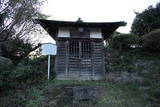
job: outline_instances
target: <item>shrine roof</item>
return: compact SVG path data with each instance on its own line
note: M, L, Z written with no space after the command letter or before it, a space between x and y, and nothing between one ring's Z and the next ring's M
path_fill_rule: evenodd
M40 24L53 38L55 38L58 31L58 28L61 27L80 27L95 28L99 28L103 31L102 32L104 39L107 39L117 28L121 26L125 26L126 24L127 23L123 21L115 22L90 22L74 21L64 21L50 20L40 19L36 19L32 21L36 24Z

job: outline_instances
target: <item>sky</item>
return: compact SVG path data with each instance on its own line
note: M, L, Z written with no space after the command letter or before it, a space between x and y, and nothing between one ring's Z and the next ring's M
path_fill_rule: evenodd
M123 21L127 22L127 26L118 28L117 31L118 31L122 33L129 33L131 25L135 17L135 15L134 11L139 12L141 12L149 6L151 5L156 6L154 5L158 2L160 2L160 0L47 0L47 2L43 5L41 10L42 12L43 13L50 16L48 19L53 20L75 21L80 17L85 22L106 22L119 21Z

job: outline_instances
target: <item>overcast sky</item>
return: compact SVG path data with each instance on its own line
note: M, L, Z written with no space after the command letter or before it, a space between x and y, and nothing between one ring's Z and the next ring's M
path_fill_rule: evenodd
M127 22L127 25L128 26L119 28L118 31L122 32L123 33L128 33L130 30L131 25L135 16L134 11L135 10L136 12L140 12L147 8L148 6L153 5L153 6L158 2L160 1L160 0L47 0L48 2L43 5L42 9L42 13L52 16L48 19L55 20L76 21L79 18L77 17L81 17L84 22L104 22L119 21L123 21Z

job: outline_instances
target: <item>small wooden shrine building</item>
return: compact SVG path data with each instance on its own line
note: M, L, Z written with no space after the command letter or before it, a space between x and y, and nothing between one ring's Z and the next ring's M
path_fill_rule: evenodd
M121 26L125 26L127 24L124 22L105 22L101 23L97 22L83 22L80 18L77 22L64 21L46 20L40 19L35 19L34 22L41 25L53 38L56 42L57 46L57 53L56 57L55 64L56 79L61 80L98 80L102 79L105 75L104 44L104 40L106 40L117 28Z

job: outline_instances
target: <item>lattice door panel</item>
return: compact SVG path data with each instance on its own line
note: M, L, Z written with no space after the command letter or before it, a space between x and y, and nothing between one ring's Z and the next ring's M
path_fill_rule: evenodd
M81 75L91 75L92 73L92 67L91 52L91 42L87 41L81 41L81 56L82 54L81 59Z
M72 75L72 74L75 75L91 75L92 73L92 67L91 52L91 42L89 41L70 41L69 44L69 67L68 65L69 69L69 73L67 74Z

